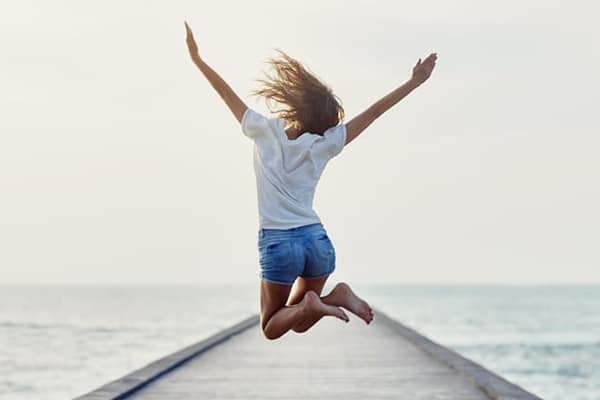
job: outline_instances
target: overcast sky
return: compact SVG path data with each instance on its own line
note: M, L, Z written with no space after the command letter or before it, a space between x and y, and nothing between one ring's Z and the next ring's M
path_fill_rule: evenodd
M236 120L189 59L185 45L183 19L190 21L202 55L256 111L268 113L262 101L248 96L277 47L302 61L341 96L349 119L408 79L417 59L435 51L439 57L433 77L377 121L328 165L317 190L315 206L337 250L337 269L333 279L364 283L544 283L600 282L600 142L598 118L600 95L599 6L591 1L339 1L214 1L124 1L2 0L0 14L0 283L167 283L254 282L258 281L257 200L252 163L252 142L244 137Z

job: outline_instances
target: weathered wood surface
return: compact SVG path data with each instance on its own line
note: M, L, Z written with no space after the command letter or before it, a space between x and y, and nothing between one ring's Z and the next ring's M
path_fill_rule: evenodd
M135 390L119 395L116 391L112 395L102 388L79 399L87 400L127 399L132 400L233 399L335 399L485 400L533 400L538 398L478 365L431 341L414 331L388 318L377 310L373 323L369 327L355 317L347 324L333 318L325 318L305 334L289 333L277 341L269 341L264 338L255 320L246 320L247 326L238 325L237 330L230 330L226 340L190 358L184 363ZM125 377L109 384L118 389L121 380L126 385L129 380Z
M191 359L251 327L256 326L259 321L257 316L253 316L244 320L229 328L223 330L212 336L153 362L144 367L132 372L125 376L108 383L97 389L84 395L78 397L74 400L117 400L126 398L129 394L157 379Z

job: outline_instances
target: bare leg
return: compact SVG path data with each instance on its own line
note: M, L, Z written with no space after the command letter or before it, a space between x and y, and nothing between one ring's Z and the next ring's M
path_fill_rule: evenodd
M308 291L313 291L320 296L323 288L329 276L326 276L321 278L316 278L310 279L298 277L295 282L288 300L287 304L290 305L296 304L300 302ZM320 318L308 318L295 324L292 329L297 333L301 333L306 331L320 320Z
M354 293L348 284L340 281L334 288L329 295L322 297L321 299L323 303L328 305L345 308L361 318L368 324L373 320L373 313L371 307ZM315 316L315 318L305 318L294 325L293 330L296 332L304 332L311 328L321 317Z
M310 279L299 277L296 280L292 288L288 299L287 304L290 305L296 304L300 302L304 296L307 291L312 291L316 292L320 297L324 286L329 276L326 276L321 278L314 278Z
M266 338L271 339L279 338L289 330L296 324L306 319L311 320L318 320L326 315L334 316L347 322L348 318L344 311L338 307L326 304L322 302L317 293L313 291L307 291L302 299L299 303L288 306L284 306L292 285L282 285L270 283L262 280L261 285L261 327Z

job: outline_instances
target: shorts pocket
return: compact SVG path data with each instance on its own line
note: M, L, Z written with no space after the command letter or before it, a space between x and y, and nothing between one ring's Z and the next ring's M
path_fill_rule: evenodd
M279 241L267 242L261 244L260 249L260 261L263 268L283 270L289 265L292 257L292 248L291 243L287 240L283 240Z
M264 242L260 247L260 254L261 276L268 281L285 284L292 284L299 273L296 260L294 258L294 248L289 240L283 238L283 240Z
M275 261L283 261L289 259L291 250L291 246L289 241L282 241L280 242L270 243L265 246L265 251L268 257Z
M335 262L336 258L335 249L331 240L326 233L322 233L318 235L316 242L317 246L316 247L323 264L327 267L329 272L332 272L335 267Z

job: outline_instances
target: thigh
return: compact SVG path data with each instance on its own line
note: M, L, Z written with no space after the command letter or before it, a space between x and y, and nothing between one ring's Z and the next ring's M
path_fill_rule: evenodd
M325 277L332 273L335 269L336 254L333 244L326 231L323 229L312 233L307 239L306 254L306 261L304 270L301 276L307 279L313 279Z
M307 291L311 290L315 292L320 296L322 292L324 286L329 276L325 276L320 278L308 279L299 277L294 284L292 289L291 294L288 300L287 305L291 305L299 303L304 297Z
M263 329L270 318L274 314L285 305L292 287L292 285L275 284L262 279L261 278L260 293L260 302L261 326Z

